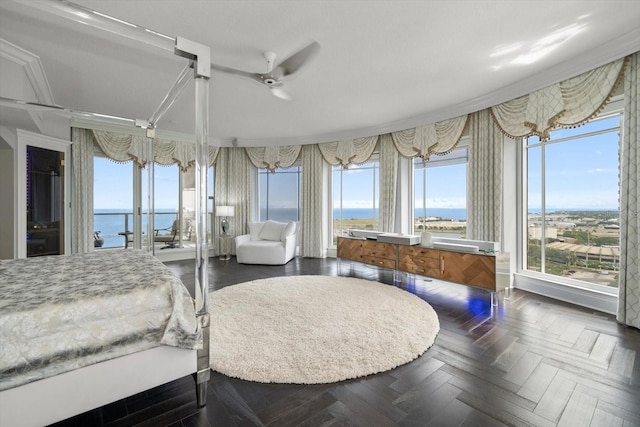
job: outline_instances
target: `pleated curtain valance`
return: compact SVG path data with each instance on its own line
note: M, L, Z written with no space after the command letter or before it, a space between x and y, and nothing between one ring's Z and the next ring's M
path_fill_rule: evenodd
M274 173L276 168L287 168L292 166L298 158L302 145L295 145L293 146L280 146L258 147L248 147L245 149L248 156L253 165L257 168L266 168L272 173Z
M467 120L467 114L456 118L443 121L432 124L395 132L391 134L394 143L400 154L407 158L420 157L427 162L431 154L447 154L455 148L461 139Z
M544 140L549 139L551 131L558 128L575 127L585 123L597 115L608 101L623 80L626 59L621 59L578 76L544 88L513 100L491 107L492 114L496 122L503 133L512 138L518 138L536 135Z
M374 136L345 140L336 142L322 143L318 144L321 153L326 162L332 165L340 165L346 170L350 164L361 164L367 162L370 158L377 144L379 135Z
M95 141L108 158L117 162L127 162L132 161L142 168L149 162L148 146L149 138L141 135L133 135L104 131L92 130ZM195 144L188 142L158 139L153 139L153 159L155 163L162 165L168 165L177 164L183 172L195 163ZM215 162L219 148L208 146L208 165L212 166Z

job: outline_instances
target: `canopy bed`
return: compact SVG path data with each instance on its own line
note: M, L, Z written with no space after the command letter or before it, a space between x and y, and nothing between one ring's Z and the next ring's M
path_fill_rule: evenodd
M83 254L61 255L0 261L0 333L3 350L0 354L0 425L36 424L43 425L80 413L121 397L123 388L129 393L138 392L196 372L196 350L202 347L202 331L196 319L193 301L183 283L161 262L145 251L131 249L102 251ZM128 382L113 373L109 366L129 376ZM55 396L63 397L65 403L60 405ZM84 385L91 385L91 393L86 392Z
M210 375L209 358L209 317L207 305L207 184L208 82L210 75L210 48L183 38L168 36L91 10L71 2L51 0L46 2L24 3L64 18L143 43L152 48L158 48L187 59L188 63L151 117L145 120L109 116L109 120L127 126L145 129L148 142L142 148L153 159L153 141L157 124L192 79L195 84L195 206L196 266L194 299L189 295L184 286L160 261L153 257L153 243L149 241L145 250L93 252L93 242L77 235L73 244L75 254L3 261L0 265L0 337L3 349L0 356L0 425L43 425L55 422L191 374L196 380L197 403L201 408L206 402L206 391ZM102 115L59 107L17 102L23 108L54 112L71 117L102 119ZM149 200L153 200L153 161L147 163ZM153 203L148 206L148 236L153 234ZM74 193L76 204L82 204L82 194ZM84 221L80 213L74 217L76 221ZM80 149L73 157L83 158Z

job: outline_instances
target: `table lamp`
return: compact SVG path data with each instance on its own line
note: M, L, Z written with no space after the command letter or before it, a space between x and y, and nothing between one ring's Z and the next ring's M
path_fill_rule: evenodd
M222 217L221 226L222 234L225 235L228 233L229 227L228 217L234 217L234 206L216 206L216 217Z

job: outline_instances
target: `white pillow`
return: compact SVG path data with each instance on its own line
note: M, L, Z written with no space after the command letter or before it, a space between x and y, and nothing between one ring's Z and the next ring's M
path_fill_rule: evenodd
M260 240L260 233L263 227L264 223L260 222L249 222L249 228L250 240Z
M260 239L264 240L275 241L280 241L282 236L282 232L286 226L286 224L274 221L268 220L270 221L265 222L259 234Z
M285 242L287 237L292 235L295 233L296 227L296 223L292 221L287 223L283 229L282 234L281 241Z

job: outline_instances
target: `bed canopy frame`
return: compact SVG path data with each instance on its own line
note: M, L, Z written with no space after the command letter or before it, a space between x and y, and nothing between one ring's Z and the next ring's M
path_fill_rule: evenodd
M153 159L153 146L152 141L159 121L192 80L195 84L195 177L196 181L195 196L196 217L195 222L196 249L195 266L195 305L197 321L203 332L203 349L197 351L197 361L191 365L197 366L194 376L196 381L197 403L199 407L205 406L208 381L210 377L209 356L209 333L210 321L207 302L208 286L207 264L208 260L207 231L207 177L209 93L209 81L211 73L210 47L179 37L169 36L90 9L66 0L46 0L37 2L28 0L13 0L15 1L97 29L125 37L185 58L188 62L161 103L149 119L134 119L103 115L96 113L68 109L63 107L40 104L4 98L0 99L2 105L29 110L51 111L71 117L90 118L97 120L146 129L146 134L150 142L148 146L149 158ZM153 180L154 169L153 162L149 162L147 169L148 177L148 234L152 235L154 226L153 221ZM153 244L149 241L147 251L153 252Z

